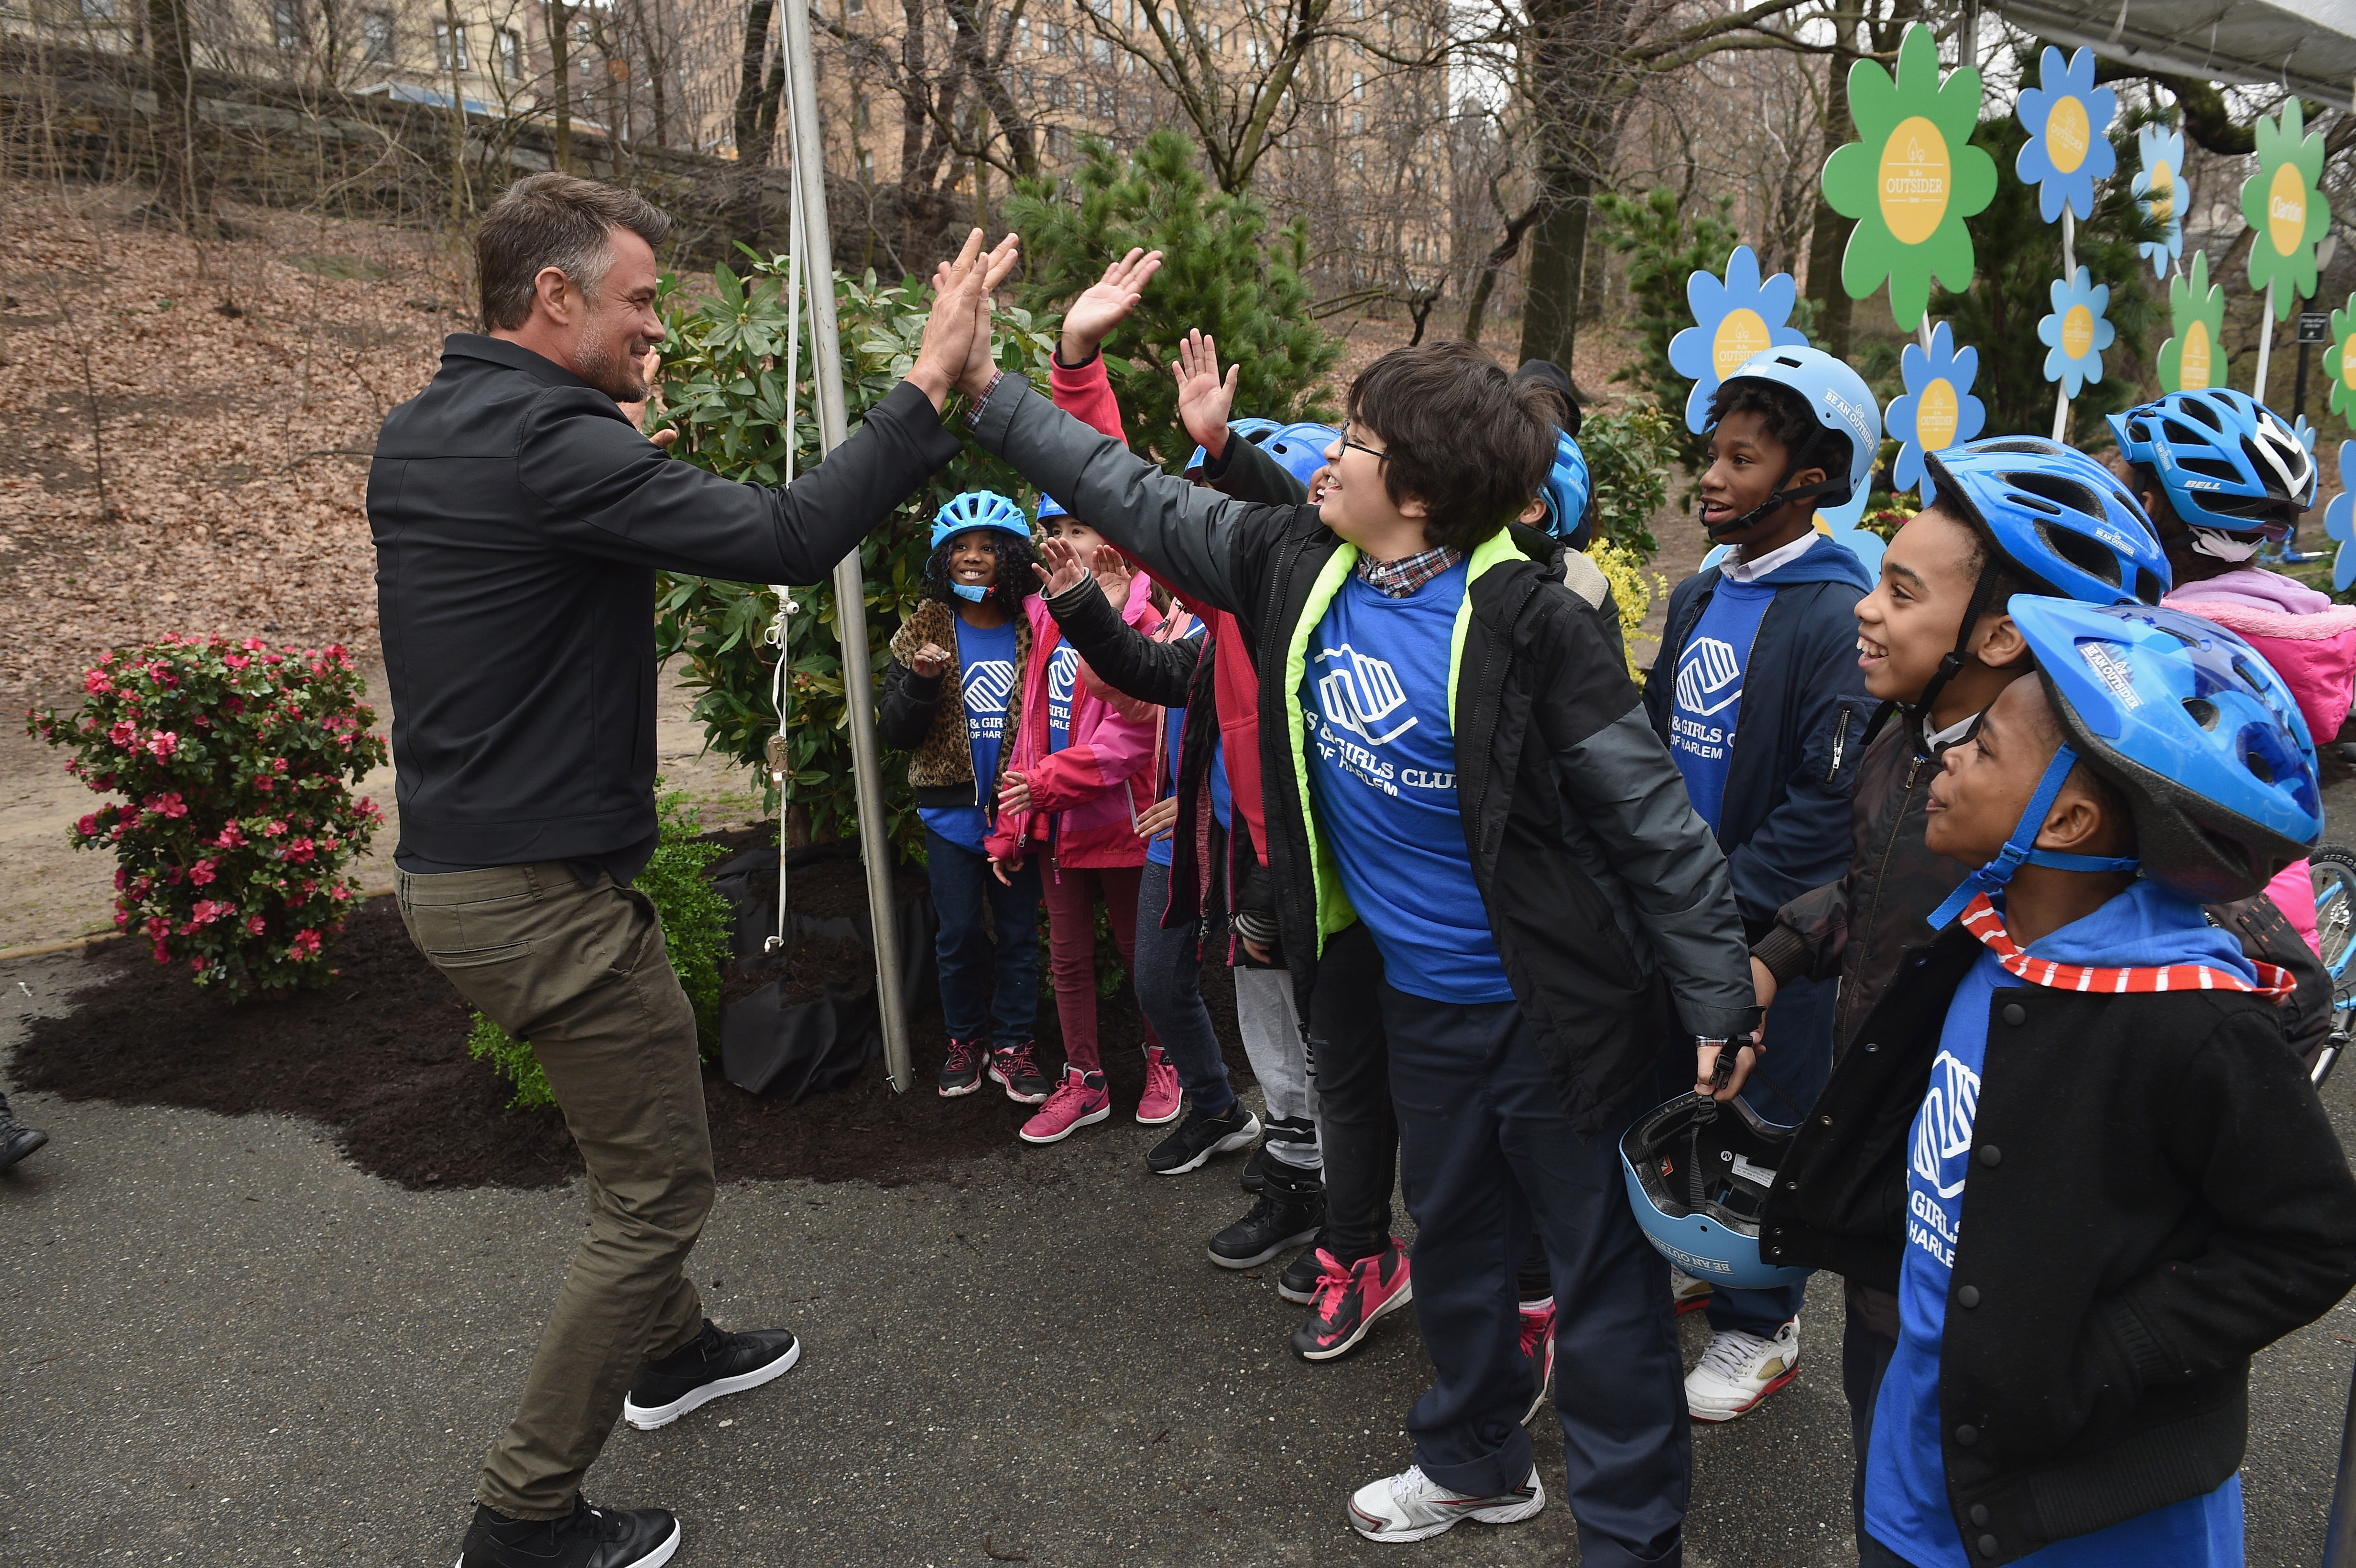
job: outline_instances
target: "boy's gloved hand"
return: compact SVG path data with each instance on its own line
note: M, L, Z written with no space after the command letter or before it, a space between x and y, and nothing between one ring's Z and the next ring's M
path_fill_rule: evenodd
M1231 927L1249 955L1258 964L1278 965L1278 924L1275 913L1273 885L1265 866L1255 865L1243 883L1236 891L1230 920Z
M1228 438L1228 423L1240 366L1231 366L1223 380L1218 370L1215 338L1194 328L1178 344L1178 363L1173 367L1181 421L1186 431L1215 463L1224 457Z

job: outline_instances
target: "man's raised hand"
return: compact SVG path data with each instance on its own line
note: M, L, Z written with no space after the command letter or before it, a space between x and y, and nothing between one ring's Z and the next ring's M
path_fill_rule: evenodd
M1223 381L1218 369L1215 338L1192 328L1178 346L1178 363L1173 367L1181 421L1187 432L1215 462L1224 456L1228 432L1228 421L1239 374L1239 366L1231 366Z
M1099 281L1077 297L1065 314L1058 356L1068 368L1084 365L1096 356L1105 337L1130 315L1140 302L1143 291L1162 264L1162 252L1135 248L1109 265Z
M983 394L996 368L991 329L992 295L1019 259L1019 238L1011 231L985 255L979 252L983 231L973 229L957 262L942 262L936 270L937 310L940 309L963 276L960 268L970 268L979 277L979 287L958 296L968 301L974 315L974 336L968 340L968 354L954 384L958 389L976 398Z
M1034 563L1033 569L1042 584L1043 592L1052 600L1089 579L1092 575L1090 561L1068 540L1055 536L1042 540L1039 549L1045 564Z
M982 332L987 357L986 273L981 262L982 230L972 229L957 259L941 263L935 274L936 297L923 333L917 356L906 378L931 400L937 412L944 405L949 390L962 379L971 356L976 330Z

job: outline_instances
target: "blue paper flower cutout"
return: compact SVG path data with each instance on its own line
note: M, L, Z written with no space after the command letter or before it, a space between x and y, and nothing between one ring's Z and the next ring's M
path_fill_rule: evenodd
M2304 414L2296 416L2294 432L2311 457L2315 452L2319 431L2310 423Z
M1730 257L1723 280L1705 270L1693 272L1687 281L1688 302L1697 325L1679 331L1668 347L1673 369L1695 382L1685 411L1688 430L1697 434L1707 430L1708 403L1724 379L1751 357L1775 346L1805 346L1806 334L1786 325L1796 296L1795 282L1789 273L1778 273L1762 281L1756 254L1748 245L1736 247Z
M2059 49L2048 45L2040 59L2040 87L2020 90L2016 114L2029 135L2017 157L2016 171L2022 182L2038 186L2041 218L2048 224L2059 220L2065 200L2082 222L2092 216L2094 182L2114 173L2116 160L2106 133L2118 104L2115 91L2094 86L2095 64L2092 49L2082 48L2066 61Z
M2051 313L2040 320L2038 330L2040 339L2050 347L2043 371L2046 379L2062 381L2066 397L2076 398L2084 383L2099 383L2103 374L2101 353L2114 343L2116 330L2104 318L2110 291L2106 285L2092 284L2089 269L2081 265L2070 281L2056 280L2051 286Z
M2189 204L2190 192L2183 168L2185 144L2183 133L2147 123L2138 129L2138 148L2142 167L2132 181L2132 192L2144 216L2165 226L2161 240L2138 244L2139 254L2152 264L2157 277L2165 278L2182 253L2182 215Z
M2339 466L2341 492L2328 507L2325 520L2327 537L2340 543L2332 575L2335 590L2345 592L2356 581L2356 441L2343 441L2339 451Z
M1934 327L1928 350L1918 344L1908 344L1901 354L1901 378L1906 390L1890 403L1885 415L1885 431L1902 443L1894 465L1893 485L1899 490L1919 488L1922 506L1929 507L1935 497L1935 488L1929 476L1923 454L1975 440L1986 424L1986 405L1969 393L1976 375L1977 353L1975 347L1956 348L1951 325L1944 321Z

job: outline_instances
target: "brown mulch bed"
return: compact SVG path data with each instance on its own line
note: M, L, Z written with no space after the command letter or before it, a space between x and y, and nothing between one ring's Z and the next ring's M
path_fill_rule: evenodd
M231 1115L263 1112L307 1116L327 1125L342 1152L362 1169L410 1189L476 1186L543 1187L566 1182L583 1168L559 1113L509 1109L510 1087L466 1051L469 1008L410 944L391 898L363 903L336 950L339 976L324 990L230 1008L125 942L92 947L82 963L87 983L70 1015L29 1020L11 1070L19 1086L66 1097L186 1107ZM911 1022L915 1085L906 1095L892 1093L879 1062L851 1087L794 1104L747 1094L705 1068L707 1106L720 1179L866 1179L883 1185L951 1179L977 1160L1023 1161L1015 1130L1029 1113L987 1084L983 1093L945 1101L932 1088L947 1047L937 1010ZM1131 1115L1142 1085L1140 1020L1130 986L1099 1003L1100 1028L1117 1119ZM855 861L796 873L797 907L865 915ZM1205 969L1205 993L1238 1082L1250 1082L1235 1031L1231 981L1216 965ZM1062 1061L1055 1007L1043 997L1038 1017L1041 1061L1052 1068ZM1047 1168L1033 1161L1025 1173L1042 1179ZM858 949L857 974L871 974Z

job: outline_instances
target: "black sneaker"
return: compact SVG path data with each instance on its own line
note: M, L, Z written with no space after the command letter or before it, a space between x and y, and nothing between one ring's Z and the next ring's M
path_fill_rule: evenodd
M698 1337L685 1347L660 1360L643 1362L634 1380L622 1413L638 1430L655 1430L719 1397L757 1387L779 1377L798 1363L800 1347L792 1333L780 1329L723 1333L707 1318Z
M1312 1177L1296 1177L1286 1168L1271 1164L1265 1187L1248 1213L1210 1240L1207 1250L1211 1261L1226 1268L1245 1269L1265 1262L1285 1249L1312 1241L1322 1229L1326 1207L1323 1185Z
M1269 1161L1268 1144L1265 1137L1239 1171L1239 1186L1248 1193L1258 1194L1264 1189L1266 1168Z
M972 1093L980 1087L989 1057L986 1043L979 1037L962 1040L953 1037L948 1040L947 1056L938 1079L938 1093L943 1097L958 1097Z
M1149 1168L1158 1174L1177 1176L1198 1168L1215 1155L1231 1152L1246 1146L1261 1132L1261 1125L1256 1115L1237 1101L1220 1115L1207 1115L1198 1108L1192 1109L1183 1122L1147 1154Z
M1310 1305L1313 1299L1316 1285L1323 1271L1318 1256L1319 1249L1327 1243L1322 1232L1315 1244L1305 1249L1290 1263L1279 1276L1277 1290L1282 1299L1299 1305Z
M576 1495L574 1512L564 1518L550 1520L517 1520L479 1504L463 1543L457 1568L656 1568L672 1560L681 1541L680 1526L669 1512L654 1509L623 1510L593 1508Z
M1042 1071L1037 1061L1035 1041L1027 1040L1017 1046L998 1049L991 1053L988 1075L1001 1085L1010 1099L1021 1104L1042 1104L1058 1083L1058 1079Z
M15 1117L4 1095L0 1095L0 1170L4 1170L44 1146L48 1140L48 1133L21 1125Z

